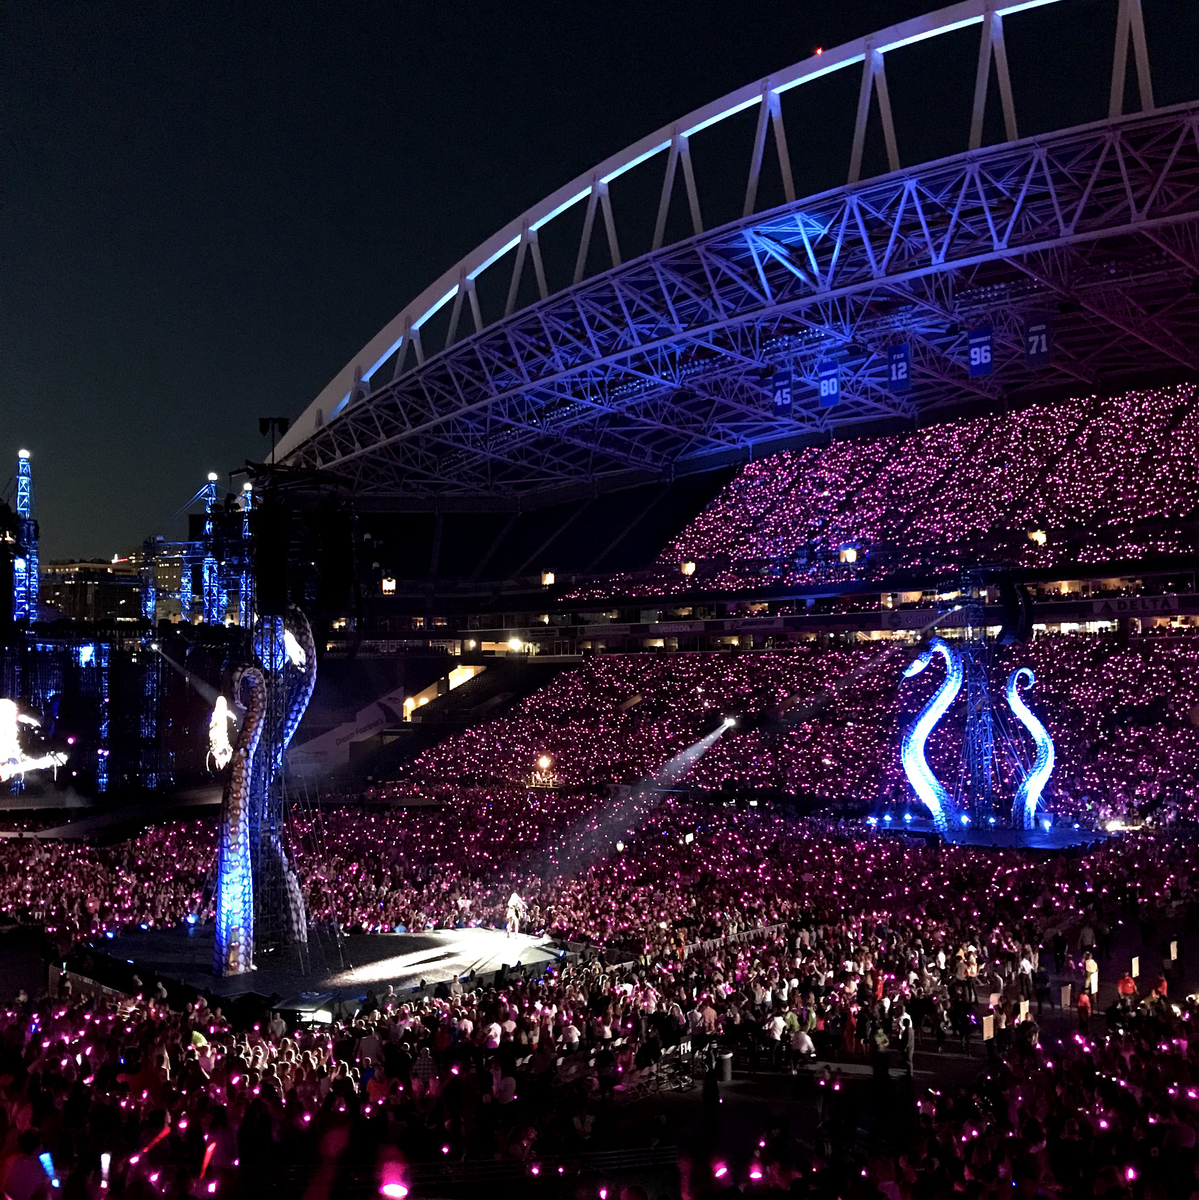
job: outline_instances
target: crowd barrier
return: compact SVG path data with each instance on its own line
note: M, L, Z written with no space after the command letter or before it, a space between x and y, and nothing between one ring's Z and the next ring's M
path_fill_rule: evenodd
M683 958L689 957L697 951L708 953L728 945L735 945L781 935L787 930L787 923L777 923L771 925L755 927L717 938L706 939L683 946ZM640 964L637 958L606 963L606 970L617 972L636 970Z
M684 957L688 957L697 950L707 953L728 945L735 945L777 936L785 932L787 928L785 922L771 925L756 927L718 938L708 939L684 946Z
M73 998L86 997L102 998L118 1002L128 1001L132 998L129 994L107 986L76 972L62 969L52 963L48 969L47 990L52 999L61 999L69 993Z

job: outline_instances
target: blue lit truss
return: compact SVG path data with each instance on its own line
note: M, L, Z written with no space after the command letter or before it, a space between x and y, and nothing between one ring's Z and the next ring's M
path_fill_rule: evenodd
M1104 119L1069 130L1019 140L1004 40L1004 23L1023 10L1060 2L1090 21L1092 12L1073 0L1031 0L1007 5L967 0L822 53L712 103L600 164L506 226L413 301L351 360L280 441L277 458L292 467L331 472L358 497L414 507L556 495L654 478L675 469L697 470L880 421L905 421L951 411L966 400L995 404L1024 388L1092 389L1107 378L1166 368L1199 372L1199 295L1190 287L1199 270L1199 103L1155 108L1139 0L1119 0L1110 105ZM906 46L969 26L980 30L976 87L965 153L906 168L900 162L884 73ZM847 186L797 199L779 97L825 75L862 68ZM689 143L738 112L758 113L742 218L706 229ZM627 257L631 236L608 186L628 171L662 173L657 215L646 252ZM538 237L575 205L585 205L575 270L567 280L548 279ZM1022 327L1032 311L1054 312L1054 362L1040 368L1025 362ZM971 380L966 369L966 327L976 320L993 326L995 375ZM862 149L873 106L882 120L890 173L862 183ZM771 132L787 201L759 213L758 186ZM896 396L887 388L886 351L900 337L910 343L912 390ZM989 77L997 75L1007 142L981 146ZM817 363L831 356L841 361L842 401L830 410L819 405ZM671 245L665 240L672 193L685 188L693 232ZM791 368L795 382L790 414L774 413L769 380L779 364ZM1130 47L1142 112L1122 114ZM590 243L605 232L609 259L594 275ZM506 272L499 285L481 293L475 283L490 272ZM536 282L537 298L521 307L525 277ZM488 293L507 301L486 311Z
M13 560L13 619L19 623L36 621L38 612L40 577L38 540L36 523L33 519L33 491L29 451L21 450L18 455L16 482L15 510L18 521L18 548Z

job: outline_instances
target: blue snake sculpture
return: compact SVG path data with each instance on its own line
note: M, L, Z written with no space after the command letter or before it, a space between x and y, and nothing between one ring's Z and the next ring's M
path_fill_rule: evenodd
M904 678L910 678L922 672L938 653L944 658L947 672L939 688L923 707L902 738L901 757L904 770L916 793L930 811L936 830L945 833L953 799L931 770L924 752L927 740L956 698L962 686L964 672L960 654L941 638L933 638L926 649L905 669ZM1030 687L1035 683L1035 675L1029 667L1018 667L1007 680L1006 697L1011 710L1032 736L1036 747L1034 762L1019 784L1013 805L1012 824L1026 830L1034 828L1038 802L1054 767L1055 755L1053 741L1048 731L1031 711L1020 693L1021 686Z
M1037 808L1043 790L1053 770L1055 759L1054 744L1048 731L1032 712L1020 694L1020 686L1023 681L1028 688L1035 684L1035 675L1029 667L1020 667L1012 672L1007 680L1006 695L1010 708L1032 736L1036 747L1035 760L1019 786L1014 800L1012 816L1013 824L1027 830L1034 828Z
M316 682L316 649L310 625L302 610L291 605L283 622L285 650L278 685L284 690L284 701L273 744L276 748L273 762L263 755L265 770L256 772L256 787L260 789L261 801L258 812L265 812L267 799L275 776L282 770L284 755L309 704ZM276 824L259 830L258 851L261 873L277 882L278 890L284 901L283 917L286 940L292 944L307 944L306 908L298 878L284 847L281 832Z
M265 722L267 691L265 675L259 667L245 667L235 673L232 690L235 705L243 709L244 716L234 749L222 802L218 847L218 864L214 972L222 976L240 975L252 970L254 921L253 875L251 865L251 816L254 764ZM242 689L248 690L248 699L242 704Z
M904 678L910 678L922 672L938 653L945 661L946 673L941 685L921 710L916 719L904 734L901 747L901 758L905 772L918 796L930 811L937 832L945 833L948 828L948 813L953 804L950 795L932 772L925 755L925 744L933 729L949 709L961 688L963 677L962 662L957 652L941 638L932 638L928 648L905 669Z
M315 685L316 653L310 626L303 613L293 605L284 618L263 618L253 638L260 657L272 666L272 684L259 666L242 667L234 676L233 699L240 708L242 691L249 691L222 802L218 860L217 906L214 969L220 975L240 975L253 969L255 905L275 893L282 895L284 932L287 942L307 944L307 925L303 895L277 825L268 817L270 789L283 764L283 755L307 707ZM268 743L276 749L269 753L262 740L272 709L278 713ZM254 879L265 885L262 896L254 896Z

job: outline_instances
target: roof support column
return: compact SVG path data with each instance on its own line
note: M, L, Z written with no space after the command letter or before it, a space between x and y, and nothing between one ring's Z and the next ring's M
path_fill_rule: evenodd
M889 171L899 170L899 160L885 73L883 55L868 41L863 60L863 69L851 156L848 183L853 184L860 180L863 153L872 92L877 90L880 115L882 121Z
M1142 110L1149 113L1155 107L1154 103L1141 4L1141 0L1120 0L1118 14L1109 108L1109 119L1115 119L1123 114L1123 107L1129 40L1131 35Z
M988 6L981 27L980 45L969 142L969 150L979 149L981 145L991 63L994 57L1007 141L1018 140L1017 126L1003 32L1002 16Z

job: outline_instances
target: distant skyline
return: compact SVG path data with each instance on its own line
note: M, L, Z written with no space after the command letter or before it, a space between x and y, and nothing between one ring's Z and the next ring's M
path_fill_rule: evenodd
M739 5L707 3L331 4L29 4L0 0L4 211L0 234L4 305L0 337L0 489L14 472L18 448L30 449L43 559L112 558L159 531L213 470L221 476L266 452L259 415L298 415L364 342L442 271L525 208L613 152L711 99L811 53L941 6L929 0L771 0ZM1193 98L1199 6L1144 0L1158 102ZM1015 82L1023 132L1060 126L1066 81L1047 72ZM1116 0L1065 0L1061 21L1109 55ZM894 82L895 103L926 103L930 137L938 122L937 88Z

